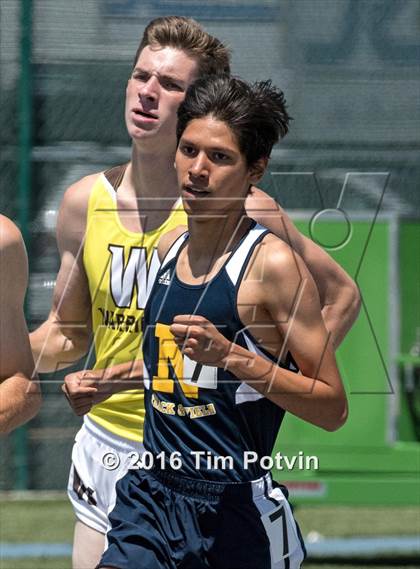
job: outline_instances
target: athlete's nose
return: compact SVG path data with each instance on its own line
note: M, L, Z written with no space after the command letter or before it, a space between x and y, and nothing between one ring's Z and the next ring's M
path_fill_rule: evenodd
M198 178L202 179L204 178L208 178L209 173L208 164L207 158L204 152L199 152L196 157L192 160L188 171L190 176L194 178Z
M154 76L150 76L148 80L142 84L139 90L138 94L140 101L145 99L153 102L158 99L159 83L158 79Z

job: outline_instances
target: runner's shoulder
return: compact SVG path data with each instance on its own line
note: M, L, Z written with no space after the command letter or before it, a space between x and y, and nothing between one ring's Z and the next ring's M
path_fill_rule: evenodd
M23 245L22 237L19 229L10 219L5 216L0 214L0 249L2 250L11 247L17 246L22 247Z
M277 279L288 278L293 274L297 275L302 272L302 268L303 262L300 256L285 241L271 233L268 233L257 247L255 252L257 261L255 269L258 270L258 264L264 269L265 278L273 278L275 282Z
M28 273L27 255L23 239L20 230L11 220L0 214L0 265L2 292L2 301L10 297L22 296L26 289Z
M168 252L170 248L179 236L187 231L187 226L177 226L177 227L169 231L161 236L159 241L158 248L158 252L160 261L162 261Z
M64 194L59 210L57 224L57 240L60 252L65 250L71 245L72 250L79 247L83 240L85 233L89 200L90 195L95 182L103 172L97 172L86 176L68 187Z
M89 198L93 187L98 178L104 172L97 172L86 176L69 186L65 192L60 209L68 209L70 214L71 212L78 213L82 213L86 214Z

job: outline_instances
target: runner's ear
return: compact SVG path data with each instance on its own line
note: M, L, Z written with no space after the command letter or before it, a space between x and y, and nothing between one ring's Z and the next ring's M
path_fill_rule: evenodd
M268 157L262 157L252 164L249 168L249 172L250 182L254 184L258 183L264 174L268 163Z

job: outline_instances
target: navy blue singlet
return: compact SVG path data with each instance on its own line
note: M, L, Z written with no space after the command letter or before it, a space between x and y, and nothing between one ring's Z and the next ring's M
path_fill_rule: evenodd
M250 350L274 361L273 357L260 347L239 318L237 307L237 293L249 260L256 246L270 232L256 223L238 244L221 270L208 282L202 285L191 285L181 282L176 273L176 265L180 250L188 238L188 233L181 235L172 246L162 264L144 312L144 338L143 349L145 368L145 401L146 415L144 445L154 456L163 453L167 470L171 468L169 458L175 451L181 454L181 466L177 472L191 478L230 482L242 482L256 479L266 474L257 461L244 467L244 453L252 451L261 457L270 456L285 412L239 378L220 368L199 365L182 355L168 329L175 316L181 314L201 315L211 321L226 338ZM227 461L215 464L211 457L227 457ZM288 357L287 368L296 371L293 361Z

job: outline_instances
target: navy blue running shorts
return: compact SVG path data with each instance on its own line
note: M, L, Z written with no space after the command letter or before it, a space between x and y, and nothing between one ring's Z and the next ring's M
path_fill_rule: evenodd
M252 482L242 483L222 483L190 479L165 470L131 470L117 484L117 495L116 504L109 517L111 529L107 533L107 548L97 568L108 567L124 569L296 569L300 567L306 553L299 529L293 517L285 489L272 483L270 474Z

